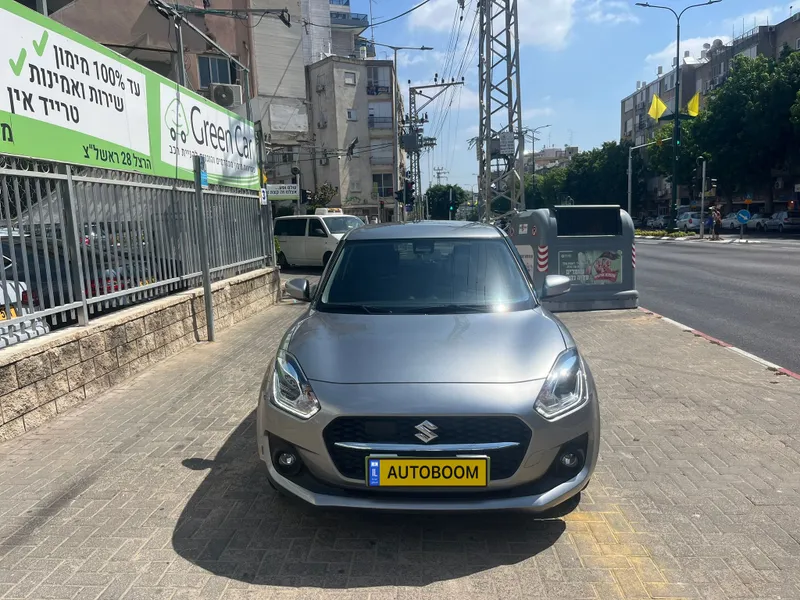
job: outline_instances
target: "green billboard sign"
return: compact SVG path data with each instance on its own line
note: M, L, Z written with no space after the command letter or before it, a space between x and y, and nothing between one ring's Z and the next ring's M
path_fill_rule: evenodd
M0 21L3 31L0 41L0 154L142 173L148 175L193 180L192 161L194 155L205 156L209 183L254 189L259 187L255 134L252 123L70 29L11 0L0 0Z

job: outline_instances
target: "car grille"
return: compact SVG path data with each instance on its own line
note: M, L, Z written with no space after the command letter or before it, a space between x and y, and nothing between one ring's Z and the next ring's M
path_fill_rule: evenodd
M429 456L441 457L470 454L469 452L436 452L423 450L441 444L471 444L501 442L518 442L518 446L471 453L490 456L490 480L499 480L511 477L518 469L527 451L532 433L530 428L516 417L341 417L334 420L324 429L323 436L327 449L337 469L344 477L365 480L365 459L368 455L381 453L367 450L344 448L335 445L336 442L399 444L414 444L419 446L419 451L394 453L402 456L424 457ZM414 436L418 431L414 428L426 419L435 424L438 437L426 445Z

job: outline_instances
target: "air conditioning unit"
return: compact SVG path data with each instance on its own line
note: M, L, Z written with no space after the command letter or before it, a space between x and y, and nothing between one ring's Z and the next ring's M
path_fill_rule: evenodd
M212 101L221 106L227 108L235 107L243 104L242 86L230 84L212 84L209 88L209 96Z
M323 129L327 127L327 121L325 120L321 120L317 122L317 126L319 129Z
M329 165L330 160L327 156L319 159L319 164L320 166L324 166Z
M645 103L643 102L641 102L636 105L637 110L643 110L645 107Z

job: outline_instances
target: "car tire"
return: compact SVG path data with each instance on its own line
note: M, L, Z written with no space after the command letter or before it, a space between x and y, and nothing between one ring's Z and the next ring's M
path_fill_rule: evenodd
M332 252L328 251L323 255L322 260L322 265L324 269L327 265L332 255Z
M278 255L278 265L283 269L287 268L290 266L285 256L281 251Z

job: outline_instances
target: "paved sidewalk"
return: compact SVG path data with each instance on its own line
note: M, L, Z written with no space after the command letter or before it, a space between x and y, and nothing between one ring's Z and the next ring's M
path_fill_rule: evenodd
M285 303L222 332L216 344L193 347L58 420L0 446L0 598L139 599L352 599L683 598L800 598L800 381L773 374L755 363L639 311L563 314L592 365L602 395L604 424L601 463L577 510L543 519L524 514L437 516L380 515L316 510L279 499L267 486L254 448L253 411L260 378L279 338L302 307Z

